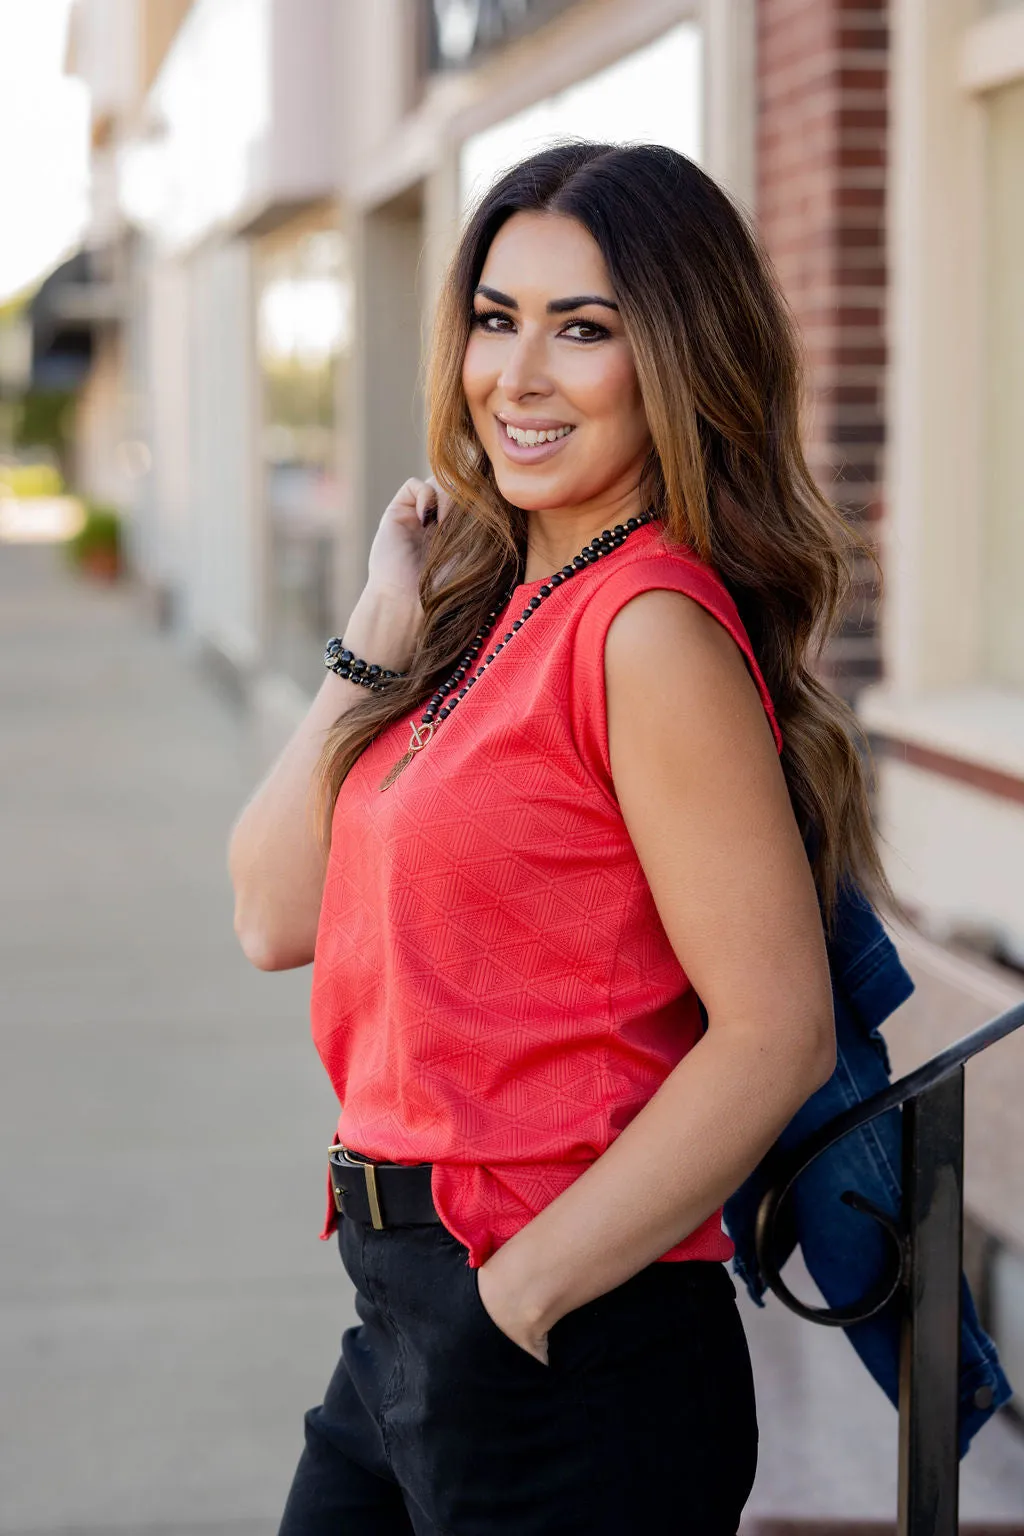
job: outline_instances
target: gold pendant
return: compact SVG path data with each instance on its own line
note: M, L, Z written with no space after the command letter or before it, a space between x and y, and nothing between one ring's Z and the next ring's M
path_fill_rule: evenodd
M413 760L413 751L407 751L394 765L389 771L379 785L379 790L384 791L390 787L408 764Z
M409 750L393 765L379 785L379 790L383 791L389 788L408 765L417 751L421 750L431 738L434 728L434 722L430 721L423 725L413 724Z

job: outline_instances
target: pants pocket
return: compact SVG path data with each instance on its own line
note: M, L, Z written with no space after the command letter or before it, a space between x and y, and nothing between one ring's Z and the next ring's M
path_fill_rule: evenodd
M550 1353L550 1335L549 1339L549 1362L545 1364L514 1340L497 1324L488 1311L481 1296L479 1286L479 1268L473 1268L468 1271L470 1278L470 1293L478 1319L482 1321L485 1330L499 1346L508 1346L532 1366L544 1372L548 1372L552 1369Z
M391 1306L402 1338L403 1371L402 1392L387 1408L387 1436L392 1465L401 1484L441 1532L491 1530L533 1536L555 1532L565 1536L594 1536L594 1526L581 1516L581 1500L592 1475L593 1450L570 1382L508 1337L487 1312L479 1293L477 1270L468 1268L466 1249L454 1239L440 1236L413 1284L403 1285L403 1306Z

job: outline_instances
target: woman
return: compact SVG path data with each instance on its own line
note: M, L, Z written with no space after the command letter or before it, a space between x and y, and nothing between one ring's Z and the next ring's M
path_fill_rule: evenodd
M359 1313L321 1406L311 1411L281 1534L658 1533L733 1536L755 1475L758 1422L720 1209L835 1065L835 1044L824 930L846 875L883 891L849 711L810 674L811 648L835 626L847 587L851 536L815 488L798 444L798 367L790 325L764 256L728 198L694 165L669 149L568 143L509 170L483 198L463 233L439 302L429 381L431 480L408 480L384 514L370 552L368 579L307 718L240 819L230 847L238 934L247 957L266 970L313 963L313 1036L342 1103L324 1237L336 1230Z

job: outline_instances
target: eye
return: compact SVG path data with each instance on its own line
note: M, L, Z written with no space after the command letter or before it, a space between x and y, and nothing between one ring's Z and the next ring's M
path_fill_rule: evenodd
M494 309L473 311L471 318L471 328L494 334L508 334L515 326L515 318L505 311ZM580 343L587 344L603 340L610 336L611 332L604 326L597 322L581 318L565 322L561 328L560 334ZM581 331L588 334L570 335L571 331Z
M505 321L510 325L514 324L512 317L505 311L492 309L483 311L474 311L472 317L472 327L487 331L498 332L500 327L492 326L487 322L492 320Z
M587 343L604 339L611 334L607 328L596 322L581 319L568 322L564 329L565 331L582 329L593 334L576 336L572 339Z

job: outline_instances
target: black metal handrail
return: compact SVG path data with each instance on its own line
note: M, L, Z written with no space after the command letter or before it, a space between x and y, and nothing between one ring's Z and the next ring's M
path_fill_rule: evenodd
M1024 1025L1024 1002L1002 1013L881 1091L834 1117L781 1159L779 1173L762 1198L757 1214L755 1236L757 1262L766 1285L788 1308L807 1320L826 1325L849 1326L875 1315L900 1292L903 1298L899 1382L899 1483L898 1536L957 1536L959 1479L958 1396L963 1217L964 1066L968 1060ZM803 1171L818 1157L854 1130L897 1108L902 1108L902 1206L896 1218L855 1191L843 1191L841 1200L877 1221L889 1240L894 1263L867 1296L843 1307L814 1308L798 1299L782 1281L776 1256L778 1215L783 1201Z

